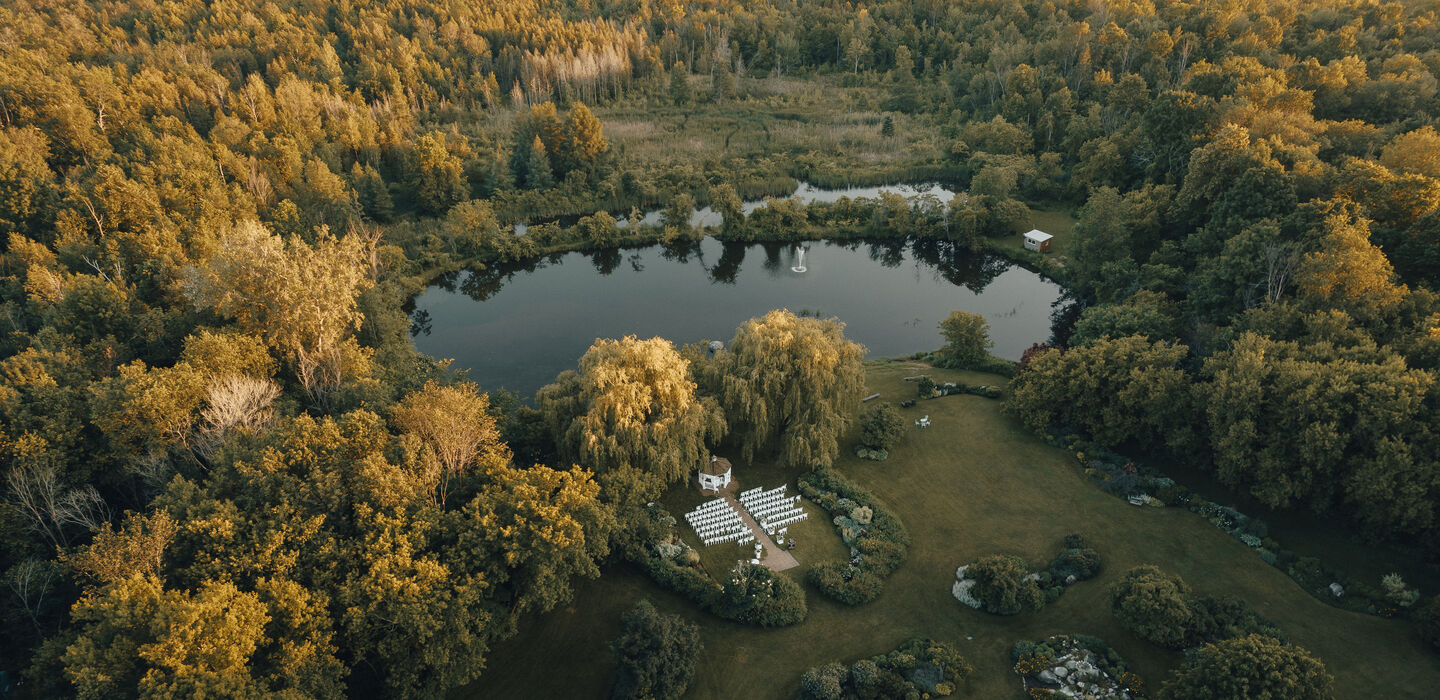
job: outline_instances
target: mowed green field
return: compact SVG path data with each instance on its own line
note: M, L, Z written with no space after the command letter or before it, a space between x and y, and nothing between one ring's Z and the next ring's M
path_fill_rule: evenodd
M953 641L977 670L961 697L1022 698L1018 678L1011 672L1010 649L1015 641L1071 632L1097 635L1115 647L1154 689L1182 659L1181 654L1152 647L1116 625L1104 589L1130 567L1149 562L1180 575L1200 594L1240 596L1277 624L1290 641L1312 650L1334 674L1339 698L1430 698L1440 686L1440 657L1427 650L1405 622L1341 611L1318 602L1244 546L1196 515L1176 509L1136 508L1087 483L1070 454L1049 446L1000 411L1001 402L972 396L954 396L924 402L903 412L910 419L929 413L934 427L911 431L883 464L845 456L838 468L882 497L903 519L913 540L909 555L876 602L853 609L830 603L808 586L810 615L805 623L776 631L743 627L697 611L690 602L664 591L627 566L610 566L600 580L581 583L571 605L521 622L521 634L496 646L481 679L456 697L517 698L594 698L609 695L610 664L605 645L617 632L620 615L642 597L700 624L705 648L688 698L793 698L798 691L800 675L809 667L832 661L850 661L888 651L912 635ZM1081 531L1105 560L1099 578L1073 586L1060 600L1037 613L997 618L962 606L950 594L955 567L989 553L1016 553L1040 568L1059 550L1064 534ZM926 372L936 379L995 384L995 377L927 369L910 363L868 365L869 391L895 402L912 397L915 388L902 377ZM737 464L735 475L749 485L775 485L796 472ZM812 540L827 533L812 519L801 538ZM690 503L690 496L671 493L666 503ZM808 560L802 555L801 567L787 573L801 579ZM824 557L845 551L838 546L822 550Z

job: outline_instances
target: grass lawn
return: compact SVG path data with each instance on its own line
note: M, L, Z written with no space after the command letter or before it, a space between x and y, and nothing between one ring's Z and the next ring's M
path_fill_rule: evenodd
M792 698L805 668L831 661L850 661L888 651L912 635L953 641L977 670L962 697L1021 698L1020 684L1010 668L1009 650L1016 640L1080 632L1102 637L1119 651L1154 689L1182 659L1180 654L1148 645L1117 626L1109 612L1105 588L1131 566L1151 562L1183 577L1198 594L1236 594L1277 624L1290 641L1310 649L1329 666L1340 698L1424 698L1440 685L1440 657L1427 650L1405 622L1340 611L1315 600L1241 544L1194 514L1176 509L1138 508L1105 494L1086 481L1068 453L1048 446L1000 411L1001 402L972 396L953 396L926 402L904 412L908 419L929 413L934 427L911 431L883 464L845 456L837 467L886 501L905 522L913 541L906 563L889 578L879 600L857 608L839 607L809 590L810 617L799 626L775 630L752 629L700 613L689 602L661 589L627 566L611 566L600 580L581 583L571 605L521 622L521 635L494 648L482 678L457 697L593 698L609 694L610 670L605 644L617 632L620 614L642 597L701 624L705 649L689 698ZM1000 618L969 609L953 599L950 589L955 567L989 553L1016 553L1040 567L1059 550L1064 534L1081 531L1105 561L1099 578L1072 587L1060 600L1039 612ZM901 379L921 371L916 365L871 363L867 389L892 402L913 396L914 385ZM794 473L736 464L736 477L752 485L793 480ZM994 377L925 369L935 379L995 383ZM820 539L827 521L811 516L804 540ZM690 496L671 493L666 505L689 503ZM816 559L807 551L795 576Z
M1073 211L1067 204L1053 203L1041 208L1031 208L1030 227L1052 234L1051 247L1048 255L1051 259L1062 260L1068 255L1075 219ZM1023 249L1023 235L1017 234L994 239L995 244L1000 247L1018 250Z

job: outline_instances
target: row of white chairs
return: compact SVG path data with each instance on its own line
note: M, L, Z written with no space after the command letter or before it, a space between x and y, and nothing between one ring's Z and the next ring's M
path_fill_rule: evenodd
M738 542L747 537L754 537L747 531L718 534L710 537L702 536L702 541L705 546L726 542Z
M758 519L765 514L785 510L791 510L799 507L798 501L788 500L752 507L747 509L750 514Z
M746 527L738 517L728 519L694 525L691 527L697 531L706 530L713 530L721 528L741 528Z
M799 495L792 496L783 494L774 495L756 498L741 504L748 509L773 503L777 503L797 500Z
M699 514L724 509L729 505L728 501L721 499L714 499L697 506L691 513Z
M780 523L792 522L797 518L804 515L803 511L790 511L788 512L775 514L761 521L760 524L762 528L772 527Z
M775 530L796 522L805 520L809 517L807 513L802 512L779 520L767 522L762 526L768 534L774 534Z
M742 494L739 499L743 504L774 497L780 497L784 495L788 485L783 485L774 489L757 493Z

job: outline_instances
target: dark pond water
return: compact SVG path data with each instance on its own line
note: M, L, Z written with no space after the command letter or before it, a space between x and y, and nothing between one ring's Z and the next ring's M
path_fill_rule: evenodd
M776 308L841 319L847 337L866 346L871 358L898 356L937 348L943 343L936 324L957 308L983 314L990 323L994 354L1014 360L1033 343L1049 338L1052 307L1062 293L1059 285L997 257L973 254L938 241L854 243L813 242L805 244L805 273L796 273L796 247L776 244L727 244L710 239L683 252L656 246L636 249L560 254L527 264L449 275L416 299L412 318L418 350L436 357L451 358L485 389L506 388L528 397L563 370L572 368L596 338L660 336L681 344L703 339L729 340L740 323Z

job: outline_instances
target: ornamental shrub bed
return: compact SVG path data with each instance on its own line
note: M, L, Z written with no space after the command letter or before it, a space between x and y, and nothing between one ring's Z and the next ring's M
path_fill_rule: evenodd
M659 585L687 597L705 610L729 620L762 627L777 627L797 624L806 618L808 610L803 589L788 577L776 576L765 566L746 564L731 572L722 585L700 568L692 550L681 543L673 530L676 520L658 505L650 508L651 520L636 530L623 547L625 557L638 565Z
M849 562L835 561L814 565L809 571L808 580L829 598L848 605L857 605L873 601L881 592L884 578L897 569L904 560L909 544L909 536L903 524L869 491L855 484L832 468L820 467L800 477L798 483L800 492L831 514L838 533L852 549Z
M972 668L953 646L933 640L916 638L888 653L860 660L849 666L833 663L811 668L802 676L800 697L807 700L840 700L882 698L915 698L948 696L958 691L973 672Z
M1378 589L1327 565L1314 557L1304 557L1283 548L1269 536L1268 526L1263 520L1249 516L1231 507L1208 501L1148 466L1090 442L1074 432L1052 427L1045 435L1048 444L1070 450L1084 468L1085 475L1103 490L1117 497L1148 505L1180 507L1202 516L1218 528L1250 547L1266 563L1283 571L1314 597L1337 608L1385 617L1408 614L1414 608L1395 605ZM1340 594L1336 594L1332 584L1339 586Z

